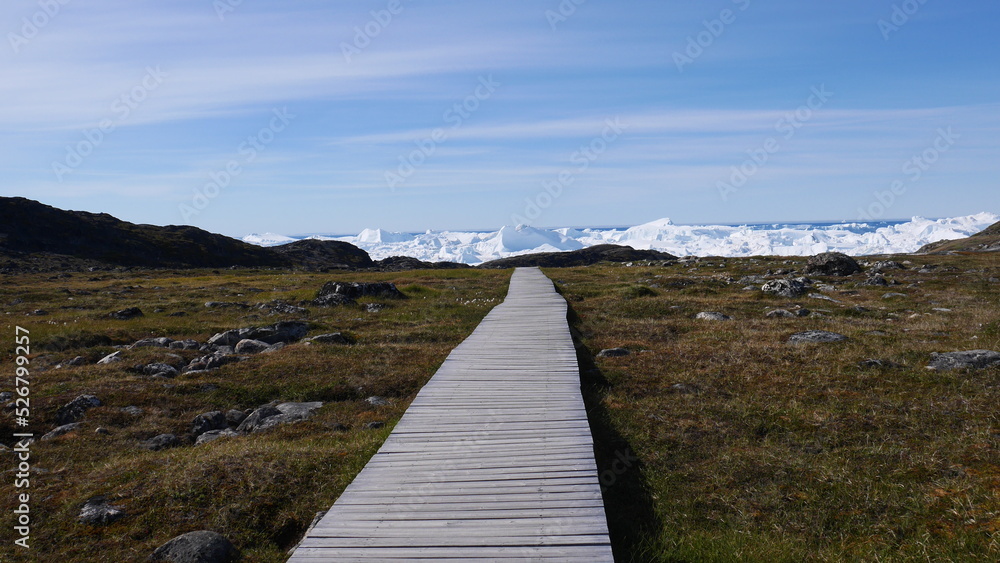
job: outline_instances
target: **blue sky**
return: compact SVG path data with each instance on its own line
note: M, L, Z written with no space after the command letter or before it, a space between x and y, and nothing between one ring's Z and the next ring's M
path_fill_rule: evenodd
M1000 209L1000 4L992 1L847 0L835 2L744 0L685 1L509 0L502 2L426 0L328 1L175 0L170 2L21 0L6 3L0 21L6 40L0 47L0 195L30 197L58 207L108 213L133 222L192 225L234 236L267 231L289 234L357 232L368 226L405 231L432 229L493 229L522 220L537 226L633 225L668 216L680 224L955 216Z

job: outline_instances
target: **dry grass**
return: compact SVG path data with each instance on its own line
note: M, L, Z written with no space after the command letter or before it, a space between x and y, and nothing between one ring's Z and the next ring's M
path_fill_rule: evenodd
M283 562L317 511L328 508L381 444L412 398L445 358L505 293L508 272L424 272L393 274L302 274L238 271L230 272L162 272L6 278L0 283L0 303L21 302L7 307L3 364L10 367L15 324L31 330L34 422L30 430L39 435L55 427L55 410L81 394L95 394L105 405L88 411L78 432L33 446L33 463L41 472L32 477L33 549L27 559L6 540L0 547L0 561L140 561L168 539L191 530L210 529L228 536L251 562ZM354 346L295 345L202 375L182 375L168 382L153 380L129 369L176 353L190 359L202 353L155 349L127 350L125 363L54 369L54 365L82 354L92 363L115 348L152 335L203 341L217 331L290 319L253 310L205 308L205 301L261 303L277 298L294 302L312 298L324 282L334 279L345 281L395 281L411 299L380 301L389 307L375 314L357 307L309 308L310 335L342 330L358 338ZM250 409L274 400L327 402L312 420L252 436L156 452L141 450L138 442L162 433L189 434L192 418L210 410ZM82 503L94 496L104 495L130 515L109 527L93 528L75 522ZM9 523L14 504L13 475L0 486L3 521ZM108 320L107 313L130 306L139 306L147 315L132 321ZM10 413L0 417L0 434L6 443L15 430ZM392 399L392 406L372 407L364 401L374 394ZM383 430L365 430L363 425L374 420L389 423ZM145 410L138 418L120 411L130 405ZM47 316L25 316L38 308L48 311ZM98 426L110 430L110 435L94 434ZM180 310L187 316L168 316Z
M979 561L1000 559L1000 410L1000 370L940 373L924 369L931 353L984 348L1000 351L1000 284L985 281L1000 274L995 256L973 257L915 257L913 263L945 266L928 275L910 270L887 275L903 285L887 288L854 287L860 279L836 280L838 291L828 293L842 304L808 298L784 299L744 290L737 278L778 268L800 268L777 260L710 260L695 268L677 265L665 268L617 267L549 271L575 309L576 327L590 351L622 346L636 352L628 357L600 359L585 377L599 448L599 467L609 470L617 452L629 448L639 459L638 469L612 479L605 495L619 559L625 561ZM787 345L790 334L811 329L835 331L851 338L842 344ZM766 319L767 309L800 306L824 311L821 318ZM873 357L904 365L898 369L861 369L857 363ZM694 320L699 311L720 311L735 318L730 323ZM888 291L907 293L907 298L882 299Z
M696 266L601 266L547 271L572 304L571 321L582 345L580 357L616 554L621 561L979 561L1000 559L1000 410L1000 370L938 373L924 369L931 352L1000 348L1000 289L989 277L1000 277L1000 264L992 256L912 257L913 268L886 275L902 284L891 288L854 287L858 279L820 280L838 284L830 296L842 302L769 297L733 281L774 268L800 269L801 259L707 260ZM34 561L139 561L172 536L196 529L214 529L233 539L249 562L281 562L316 511L327 508L375 451L425 380L505 293L509 272L458 270L391 274L308 274L246 271L123 273L65 277L25 276L0 279L0 303L11 303L4 330L12 336L15 323L32 329L36 433L51 429L56 408L83 393L97 394L107 405L87 412L82 431L34 446L35 463L46 471L33 477ZM203 339L220 330L281 320L256 311L205 309L204 301L302 301L330 279L396 282L411 298L374 315L356 308L310 309L311 334L345 330L359 339L355 346L294 346L204 375L155 382L127 369L160 358L163 350L131 350L119 366L51 369L57 363L81 354L93 361L120 345L148 336ZM273 400L327 402L314 419L263 434L153 453L137 448L138 441L163 432L186 433L193 417L210 409L251 408ZM94 495L106 495L130 516L106 528L90 528L74 522L81 504ZM808 329L834 330L851 338L842 344L791 346L787 336ZM769 320L766 310L802 305L825 316ZM128 322L106 320L106 313L136 304L148 315ZM0 509L7 520L14 506L10 478L1 485ZM857 362L870 358L892 360L902 368L860 369ZM595 352L615 346L634 351L627 357L594 360ZM699 311L720 311L735 318L730 323L694 320ZM393 406L373 408L363 401L370 394L391 397ZM10 417L0 417L0 437L14 432ZM9 543L0 546L0 560L17 560ZM129 404L146 410L140 418L119 412ZM362 429L370 420L390 423L380 431ZM941 266L931 274L915 272L922 263ZM9 367L13 346L7 343L1 363ZM908 294L906 298L882 299L889 290ZM112 430L109 436L93 434L98 425ZM49 316L25 316L41 307Z

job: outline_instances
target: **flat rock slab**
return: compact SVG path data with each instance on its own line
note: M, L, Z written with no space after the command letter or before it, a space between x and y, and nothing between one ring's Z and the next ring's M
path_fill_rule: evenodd
M789 338L788 342L793 344L808 343L830 343L846 341L848 337L837 333L819 330L812 330L794 334Z
M966 369L981 369L996 366L1000 366L1000 353L988 350L975 350L971 351L965 351L945 353L936 353L932 354L930 363L927 369L943 370Z
M576 353L567 322L567 304L540 270L532 268L515 271L507 299L487 316L468 339L456 348L411 404L382 447L297 548L289 561L293 563L315 563L321 561L545 561L601 563L613 560L587 414L582 397Z

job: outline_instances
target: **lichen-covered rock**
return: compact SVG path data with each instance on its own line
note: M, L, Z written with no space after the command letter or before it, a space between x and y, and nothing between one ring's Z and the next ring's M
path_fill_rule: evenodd
M174 538L155 550L148 560L152 562L183 563L232 563L239 560L240 554L233 544L221 534L209 531L194 531Z

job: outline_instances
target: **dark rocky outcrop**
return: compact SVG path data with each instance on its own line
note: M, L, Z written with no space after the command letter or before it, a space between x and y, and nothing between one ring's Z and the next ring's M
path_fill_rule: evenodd
M788 341L793 344L812 343L830 343L846 341L848 337L837 333L819 330L812 330L793 334Z
M148 560L152 562L181 563L232 563L240 559L240 554L234 545L222 535L215 532L202 530L188 533L174 538L155 550Z
M422 261L416 258L403 256L394 256L380 260L376 262L378 268L384 271L390 272L435 269L462 269L471 268L470 265L452 262L428 262Z
M848 276L861 271L861 268L855 259L845 254L836 252L821 253L808 259L805 274L814 275L841 276Z
M484 263L477 267L491 269L503 269L519 267L568 267L585 266L605 262L613 262L618 263L642 261L675 261L677 257L664 252L653 250L637 250L627 246L611 245L599 245L575 251L542 253L504 258Z
M271 249L288 263L303 269L320 271L341 269L345 270L373 268L377 265L364 250L345 242L339 241L324 241L312 239L306 239L275 247Z
M355 300L361 298L375 298L406 299L405 295L399 291L395 284L388 282L372 282L368 283L350 282L331 282L326 283L319 291L317 295L317 301L322 300L330 296L342 296L348 299Z
M90 499L84 504L78 516L78 522L94 526L104 526L126 517L126 513L119 507L114 506L109 503L106 498L102 496L98 496Z
M279 267L287 264L286 259L272 250L253 246L241 241L188 226L167 226L137 225L119 220L109 215L57 209L29 199L0 197L0 256L19 258L35 254L58 255L122 266L153 267L227 267L235 265L253 267Z
M91 395L81 395L58 410L56 416L56 421L59 426L67 425L73 423L78 422L90 408L101 406L102 402L95 396Z

